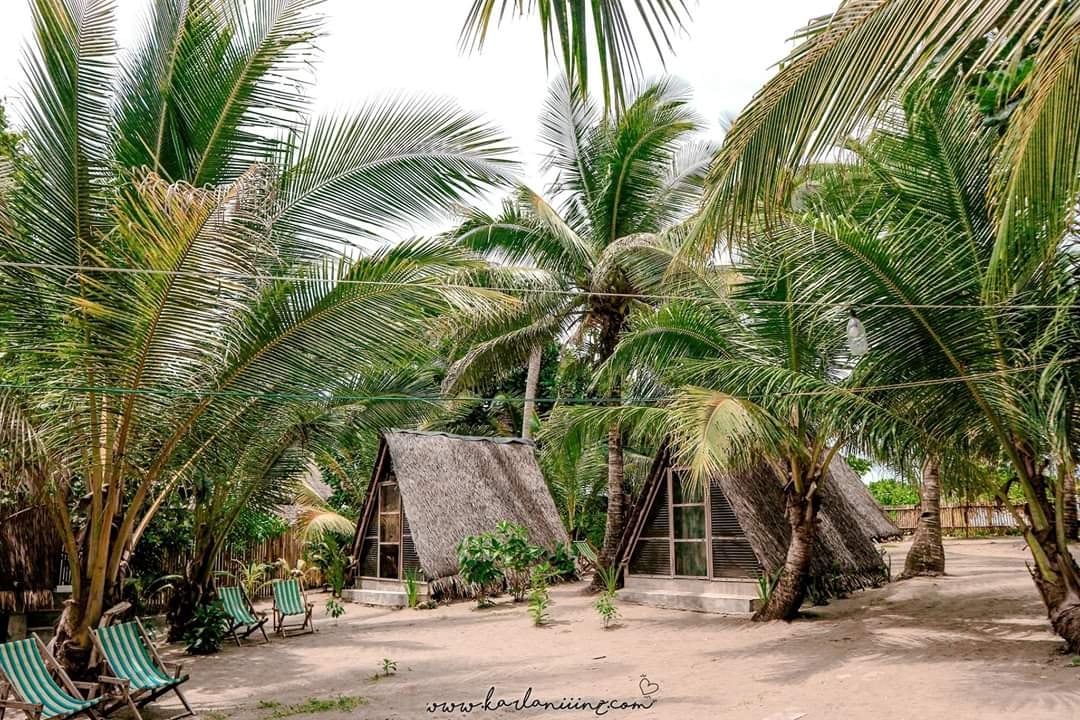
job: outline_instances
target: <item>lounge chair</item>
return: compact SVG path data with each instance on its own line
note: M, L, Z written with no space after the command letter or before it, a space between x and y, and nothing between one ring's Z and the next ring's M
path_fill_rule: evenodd
M100 684L72 681L61 666L49 652L35 633L31 638L0 644L0 720L8 709L19 710L32 720L43 720L47 718L70 718L84 713L93 720L99 717L94 708L103 698L94 696ZM86 691L87 698L79 690Z
M264 626L268 619L266 613L255 611L253 606L245 591L239 586L218 587L218 593L225 609L230 618L231 625L229 630L237 646L241 646L241 639L246 638L256 631L261 632L265 642L269 642ZM238 630L244 631L238 634Z
M313 603L307 601L306 594L302 585L298 579L292 578L284 580L276 580L272 582L273 598L274 632L285 638L287 632L292 631L298 634L305 632L315 632L312 615L313 609ZM303 616L303 622L299 625L294 624L290 626L285 625L286 618L292 616Z
M179 687L189 676L181 674L182 666L177 664L171 676L167 670L140 621L136 617L135 621L98 628L91 633L97 653L102 658L108 675L99 676L99 683L115 686L114 701L102 710L107 715L124 706L129 707L137 720L142 720L139 709L169 691L175 692L186 711L173 716L167 720L176 720L195 714Z

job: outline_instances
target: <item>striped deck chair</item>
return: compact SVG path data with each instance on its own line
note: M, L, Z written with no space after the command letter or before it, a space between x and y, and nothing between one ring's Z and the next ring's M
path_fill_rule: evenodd
M73 682L35 633L31 638L0 644L0 720L8 709L19 710L32 720L43 720L47 718L70 718L84 713L93 720L99 717L93 708L104 698L96 696L99 683ZM83 697L80 689L86 691L87 697Z
M299 580L294 578L283 580L274 580L272 584L273 596L274 631L284 638L287 631L294 631L299 634L305 631L314 633L315 629L312 616L313 604L307 601L305 592ZM303 623L297 625L285 626L285 619L291 616L303 616Z
M232 635L237 646L241 646L241 638L246 638L256 631L261 631L265 642L270 643L264 627L268 619L266 613L255 611L253 606L245 591L239 586L218 587L218 593L225 609L230 618L231 626L229 631ZM242 634L238 634L236 630L243 630Z
M177 664L171 677L140 621L136 617L135 621L98 628L91 633L97 653L103 660L107 674L100 676L99 681L116 687L113 703L102 710L107 715L126 705L133 711L136 720L142 720L139 709L163 694L173 690L186 711L167 719L176 720L196 714L178 687L189 678L181 674L182 666Z

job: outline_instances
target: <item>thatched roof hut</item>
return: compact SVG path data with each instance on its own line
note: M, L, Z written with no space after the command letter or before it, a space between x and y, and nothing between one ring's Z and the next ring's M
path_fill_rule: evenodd
M47 510L42 507L24 507L0 518L0 612L7 613L33 611L53 608L53 591L57 587L61 542Z
M465 537L493 531L499 521L511 521L527 528L531 542L553 550L556 544L569 541L536 459L533 442L514 438L470 437L439 433L401 430L384 433L354 539L354 575L362 586L365 581L400 581L410 569L421 573L433 595L463 597L470 592L458 575L457 546Z
M852 516L857 518L859 526L874 540L899 537L902 533L870 493L867 487L857 473L843 460L835 458L830 467L830 479L839 489L844 500L849 503Z
M631 593L639 584L653 595L666 593L666 586L713 597L720 591L707 586L711 582L722 582L724 591L747 601L722 604L721 611L749 612L757 593L757 585L742 587L762 576L772 577L784 563L790 532L784 513L783 487L772 469L764 464L754 470L711 477L708 487L695 491L681 484L684 474L674 467L667 445L657 455L652 471L635 506L620 545L619 556ZM868 528L886 529L879 519L880 509L864 503L849 481L836 479L848 469L841 459L834 462L819 489L821 500L818 531L811 571L811 598L817 601L887 581L889 573L873 543ZM683 597L680 605L702 609ZM699 582L700 586L687 584L689 578ZM700 519L687 520L698 512Z

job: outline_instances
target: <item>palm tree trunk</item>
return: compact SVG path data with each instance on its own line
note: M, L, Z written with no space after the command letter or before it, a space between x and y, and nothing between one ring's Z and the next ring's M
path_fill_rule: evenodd
M183 579L179 581L171 597L167 614L168 630L168 641L173 642L181 640L186 632L197 608L211 600L215 590L213 582L213 564L219 545L214 539L208 526L204 524L197 533L191 560L186 564Z
M901 579L919 576L936 576L945 574L945 556L943 547L940 510L940 463L936 457L928 457L923 465L920 492L920 501L921 509L911 549L907 555Z
M625 473L621 431L618 425L611 425L608 431L608 477L607 490L608 496L604 542L598 558L599 564L604 567L609 567L615 562L624 522L624 493L623 488ZM595 573L592 583L592 589L601 589L604 585L599 575Z
M816 531L819 502L815 484L810 484L809 497L799 493L789 486L785 511L790 529L790 537L784 564L776 584L772 589L764 605L756 611L751 620L766 621L778 620L791 621L795 619L806 597Z
M1064 511L1065 533L1068 540L1080 540L1080 523L1078 523L1075 468L1070 468L1070 471L1065 473L1063 478L1064 490Z
M532 420L535 415L535 403L542 357L542 349L541 345L535 345L530 352L528 364L522 420L521 438L530 439L532 431Z

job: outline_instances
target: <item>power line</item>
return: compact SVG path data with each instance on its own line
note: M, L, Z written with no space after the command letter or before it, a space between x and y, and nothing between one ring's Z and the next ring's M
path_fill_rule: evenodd
M523 404L527 399L521 396L425 395L391 394L379 395L321 392L299 392L220 390L187 390L171 388L129 388L114 386L49 385L29 383L0 383L0 389L18 390L45 394L49 393L129 395L199 399L214 398L250 399L293 402L324 402L328 401L373 402L414 402L439 403L472 402ZM840 390L858 394L971 382L1002 376L1008 376L1045 369L1055 363L1048 362L1033 365L917 381L850 387L836 386L827 390L817 390L750 394L746 399L752 400L773 397L810 397L828 395ZM650 398L536 397L532 399L536 403L583 405L653 405L667 402L671 397ZM1060 365L1069 365L1080 361L1080 357L1057 362Z
M1008 304L887 303L877 302L846 303L812 300L775 300L760 298L708 298L692 295L653 293L625 293L609 291L535 287L484 286L452 283L364 280L345 278L322 278L299 275L174 270L146 268L97 266L56 263L39 263L8 261L0 261L0 267L29 270L50 270L77 273L94 273L168 276L256 282L271 281L303 282L334 285L351 285L395 288L429 288L435 290L487 290L510 294L514 293L637 300L680 301L714 304L739 303L747 305L821 307L844 309L853 306L860 308L944 310L954 309L993 310L1052 310L1075 307L1073 303L1053 304Z

